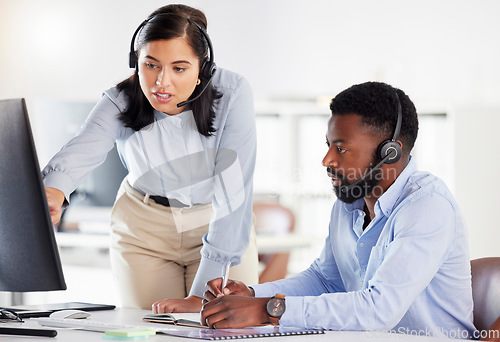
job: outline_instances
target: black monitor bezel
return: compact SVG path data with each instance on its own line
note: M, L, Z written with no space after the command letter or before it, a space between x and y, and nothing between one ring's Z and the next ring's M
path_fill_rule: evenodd
M0 167L0 291L21 292L66 290L66 285L49 210L27 109L25 100L21 98L0 101L0 155L2 160Z

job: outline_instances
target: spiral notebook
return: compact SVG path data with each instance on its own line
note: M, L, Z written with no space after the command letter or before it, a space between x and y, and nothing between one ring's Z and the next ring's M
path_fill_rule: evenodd
M235 329L209 329L205 328L199 329L183 329L179 328L161 329L157 331L167 335L206 340L224 340L233 339L252 338L263 337L286 336L318 334L324 334L324 330L311 330L298 328L267 325L263 326Z

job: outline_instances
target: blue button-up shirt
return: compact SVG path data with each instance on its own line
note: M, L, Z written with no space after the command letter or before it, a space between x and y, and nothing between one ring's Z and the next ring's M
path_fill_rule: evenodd
M305 271L291 278L270 283L253 286L257 297L265 297L279 293L286 294L286 310L280 321L281 325L338 330L386 330L411 334L465 338L471 337L475 329L472 322L472 298L470 264L466 229L458 207L451 193L442 181L429 173L417 171L412 158L408 165L375 205L375 217L364 230L364 199L358 200L350 205L336 200L332 209L328 237L320 257Z

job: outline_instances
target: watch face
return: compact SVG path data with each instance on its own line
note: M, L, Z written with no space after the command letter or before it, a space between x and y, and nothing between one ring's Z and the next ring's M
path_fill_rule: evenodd
M269 316L276 317L281 317L283 314L285 310L285 300L281 298L272 297L268 302L267 305L267 311L269 315Z

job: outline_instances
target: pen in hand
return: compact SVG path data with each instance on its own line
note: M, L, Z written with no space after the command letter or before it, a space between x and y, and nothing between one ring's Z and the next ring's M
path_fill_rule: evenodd
M226 286L228 281L229 272L231 264L231 263L229 260L225 265L223 270L222 279L221 293L223 294L223 290Z

